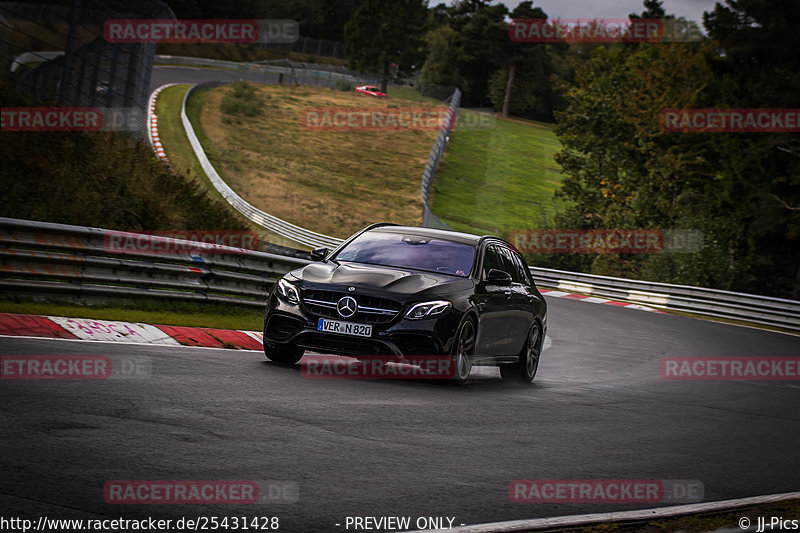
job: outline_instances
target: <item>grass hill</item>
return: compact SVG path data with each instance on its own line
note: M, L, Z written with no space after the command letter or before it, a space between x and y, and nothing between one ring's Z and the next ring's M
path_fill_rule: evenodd
M552 130L553 125L529 121L497 118L495 127L491 129L456 130L449 141L445 155L441 162L434 181L430 203L433 211L454 229L481 234L493 234L506 238L511 230L549 227L557 210L563 210L565 202L553 200L553 194L560 186L562 179L561 170L552 157L561 147Z
M435 129L398 131L337 129L325 132L303 126L301 119L307 109L364 109L393 110L424 107L443 110L445 105L399 97L382 100L324 88L238 84L199 92L189 102L189 113L207 153L224 179L250 203L279 217L320 232L343 237L376 220L418 225L421 221L420 179L436 133ZM457 129L452 137L434 182L432 205L436 214L457 230L506 236L510 230L550 226L556 210L565 206L552 198L561 181L560 169L552 157L560 147L550 125L528 121L497 119L492 129ZM169 156L179 148L171 139L172 120L161 120L162 138ZM178 105L184 89L174 88L161 93L166 102L173 99L172 108ZM183 164L191 174L197 171L188 154ZM188 143L180 149L186 153Z

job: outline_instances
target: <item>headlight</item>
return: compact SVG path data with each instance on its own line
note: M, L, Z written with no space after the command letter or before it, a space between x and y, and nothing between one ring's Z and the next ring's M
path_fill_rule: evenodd
M296 304L300 302L299 294L296 287L286 280L284 279L280 279L277 285L277 290L278 294L291 303Z
M447 301L440 300L436 301L424 302L413 305L405 314L405 318L412 319L419 319L428 318L439 315L450 309L452 305Z

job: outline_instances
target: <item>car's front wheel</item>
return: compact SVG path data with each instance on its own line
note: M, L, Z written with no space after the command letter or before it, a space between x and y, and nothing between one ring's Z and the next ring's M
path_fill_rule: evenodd
M271 346L264 342L264 352L266 357L270 360L274 362L286 365L293 365L299 362L303 355L304 350L298 348L290 347Z
M469 317L461 325L454 348L451 361L454 366L454 370L453 381L459 385L464 384L467 380L471 371L475 354L476 336L476 331L474 319Z
M517 363L500 365L500 372L503 379L519 381L526 383L532 382L537 372L540 356L542 344L542 340L541 326L536 321L531 329Z

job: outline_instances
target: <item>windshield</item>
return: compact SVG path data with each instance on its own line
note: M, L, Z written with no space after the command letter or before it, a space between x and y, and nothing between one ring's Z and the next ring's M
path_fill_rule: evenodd
M336 255L335 260L403 268L410 268L465 277L470 275L476 250L472 245L416 235L372 231L363 234L355 239Z

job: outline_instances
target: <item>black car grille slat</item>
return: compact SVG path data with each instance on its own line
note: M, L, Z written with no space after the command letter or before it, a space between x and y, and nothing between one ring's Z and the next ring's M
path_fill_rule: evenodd
M328 353L339 354L366 355L394 355L391 349L383 343L374 340L353 338L342 336L334 336L322 334L306 333L299 336L296 341L297 345L307 349Z
M302 295L302 301L306 311L318 316L342 320L335 306L342 297L351 296L355 299L358 305L358 310L354 316L347 318L348 321L376 324L391 322L395 318L402 308L401 304L392 300L377 297L333 291L317 290L303 290Z
M399 348L404 355L426 355L428 356L441 354L442 350L432 337L426 335L410 333L394 334L390 338Z
M288 339L303 328L302 321L286 316L277 315L270 318L265 329L265 333L268 338L278 341L282 341Z

